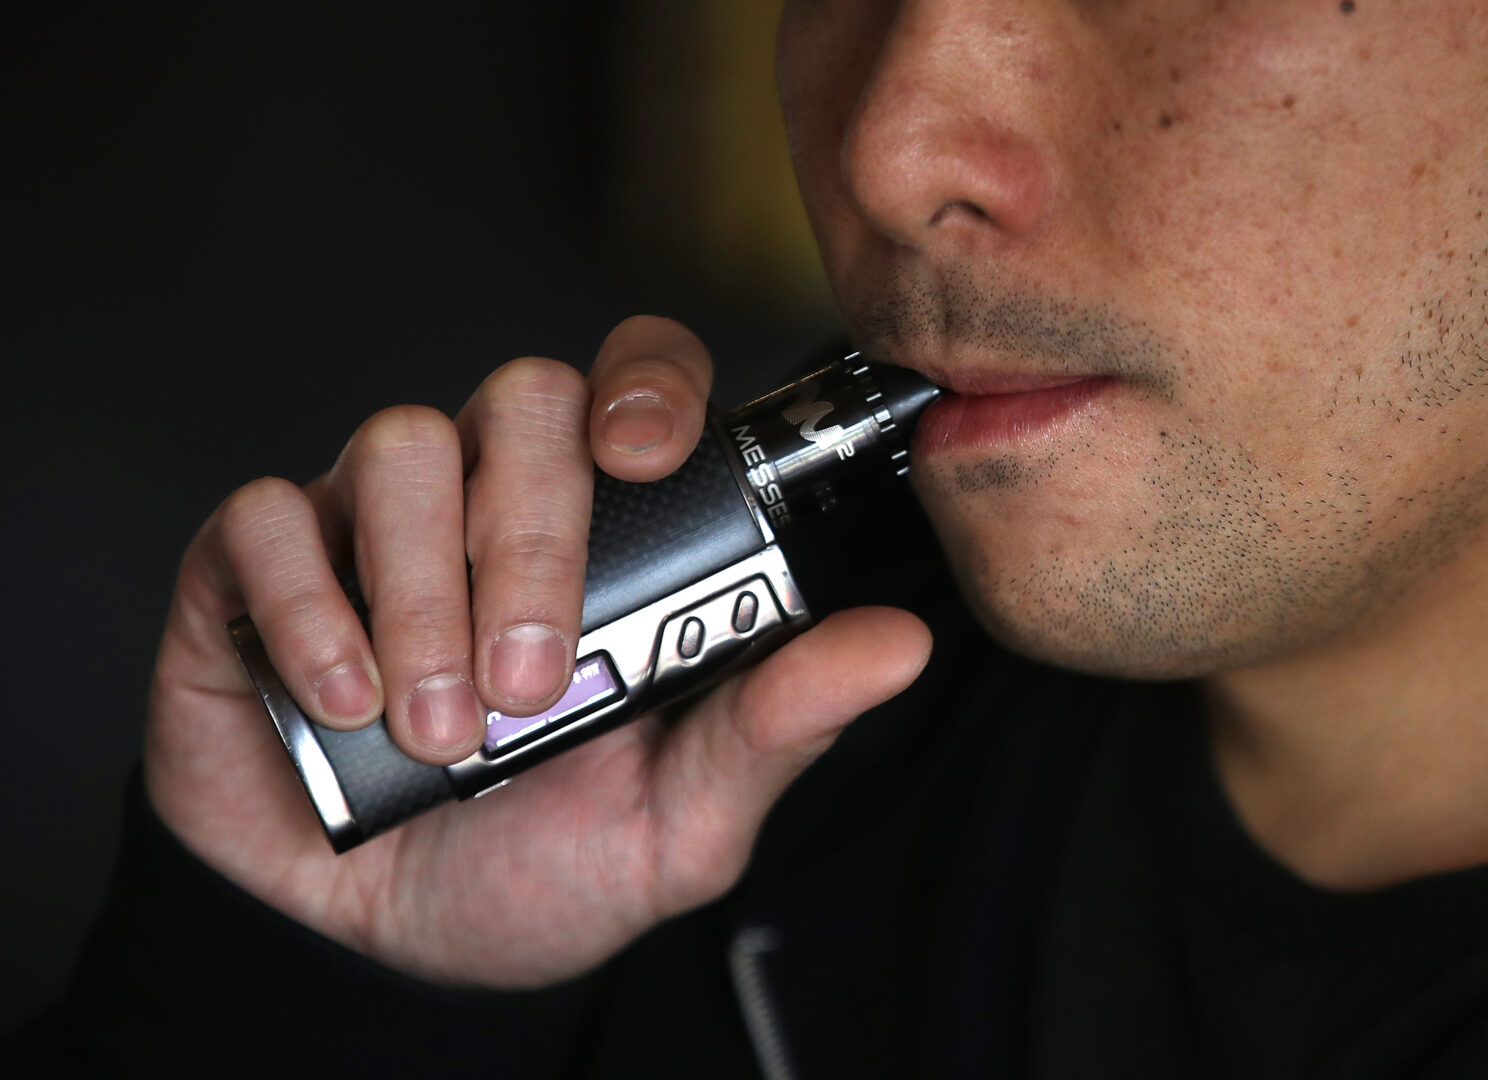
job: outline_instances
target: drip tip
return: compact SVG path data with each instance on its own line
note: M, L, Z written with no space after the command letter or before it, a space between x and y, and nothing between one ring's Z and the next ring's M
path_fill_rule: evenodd
M888 410L894 424L903 429L903 437L906 441L923 411L941 395L941 388L914 371L896 365L873 363L868 365L873 383L883 398L883 406Z

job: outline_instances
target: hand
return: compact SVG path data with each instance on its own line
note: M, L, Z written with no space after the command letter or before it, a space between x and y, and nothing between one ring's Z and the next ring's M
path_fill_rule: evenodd
M199 857L245 889L324 934L394 967L442 982L521 988L559 981L603 961L653 924L720 895L738 878L770 804L853 717L907 687L928 659L929 633L912 615L892 609L864 609L833 616L710 694L673 726L643 717L519 776L507 788L477 802L448 804L339 857L333 855L264 709L237 662L224 624L247 610L273 663L304 711L331 728L356 729L384 713L398 746L418 760L445 765L469 756L483 740L486 707L527 715L555 703L571 675L579 629L593 463L624 481L654 480L680 465L701 436L712 365L700 341L674 322L636 317L608 337L588 379L549 359L516 360L489 376L454 421L431 409L401 406L375 415L356 431L332 470L303 489L281 480L257 480L231 495L202 527L184 557L152 684L145 754L146 788L161 818ZM353 564L370 612L370 642L339 586L333 566Z

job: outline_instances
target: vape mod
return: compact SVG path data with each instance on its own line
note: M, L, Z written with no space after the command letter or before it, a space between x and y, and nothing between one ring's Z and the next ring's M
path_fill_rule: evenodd
M723 416L713 414L694 454L674 474L650 484L623 483L596 471L582 622L572 683L559 702L541 714L518 718L491 711L484 745L467 759L446 767L424 765L404 755L390 739L384 720L350 733L314 724L294 702L271 666L254 626L245 615L229 626L238 653L267 707L334 847L340 853L440 802L484 795L526 768L713 681L727 669L774 646L805 627L811 617L788 555L794 545L811 543L812 522L837 502L906 474L908 438L919 415L940 393L937 387L903 368L864 363L855 354Z

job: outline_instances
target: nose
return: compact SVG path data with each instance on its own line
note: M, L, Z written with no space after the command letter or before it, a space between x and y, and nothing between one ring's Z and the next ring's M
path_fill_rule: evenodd
M1065 72L1059 61L1061 27L1052 24L1049 0L966 3L961 0L905 0L886 34L875 66L861 92L843 140L841 167L849 197L879 230L901 244L920 249L1006 243L1030 236L1040 228L1057 193L1050 125L1057 121L1058 82Z

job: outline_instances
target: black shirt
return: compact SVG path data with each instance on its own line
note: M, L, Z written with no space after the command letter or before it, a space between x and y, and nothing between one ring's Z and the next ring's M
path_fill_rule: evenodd
M812 1077L1469 1077L1488 1073L1488 867L1448 874L1369 894L1337 895L1307 886L1259 850L1239 826L1214 777L1193 696L1185 685L1128 684L1059 672L1004 654L954 612L938 620L936 656L924 678L897 701L860 719L770 815L747 876L725 899L656 929L599 971L553 990L517 994L450 992L390 973L270 911L199 864L159 825L135 784L116 882L67 997L7 1048L40 1075L218 1075L722 1077L770 1075Z

